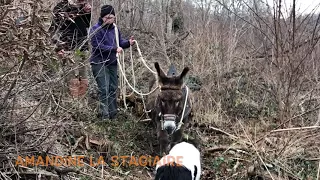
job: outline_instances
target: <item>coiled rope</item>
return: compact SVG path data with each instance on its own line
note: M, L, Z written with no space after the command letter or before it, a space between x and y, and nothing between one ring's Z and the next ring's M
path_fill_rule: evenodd
M136 84L134 71L132 53L132 46L130 46L131 67L133 82L135 84L131 85L129 82L124 71L125 67L124 58L124 51L122 51L122 55L121 57L119 53L117 53L117 60L120 72L119 74L120 82L120 87L122 91L123 101L124 101L125 109L127 109L126 98L126 88L125 84L129 84L127 85L131 88L132 92L129 96L135 93L141 96L145 112L147 112L149 111L146 111L146 107L143 96L145 96L149 95L155 91L159 87L158 84L157 85L154 89L147 93L144 93L137 91L135 86ZM150 68L147 64L143 57L137 41L135 40L134 39L135 44L136 44L139 55L139 59L144 65L147 69L155 75L157 75L157 73ZM117 28L116 24L114 24L115 28L116 40L117 47L120 47L119 42L118 28ZM155 76L156 78L158 77L156 76ZM155 82L158 83L157 81Z

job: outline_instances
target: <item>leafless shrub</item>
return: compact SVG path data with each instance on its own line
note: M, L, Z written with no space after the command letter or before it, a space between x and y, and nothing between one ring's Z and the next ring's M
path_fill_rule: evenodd
M82 113L90 107L81 105L78 100L72 100L69 94L67 77L74 67L62 67L62 62L57 58L49 35L47 31L50 18L50 7L45 3L41 1L27 1L29 2L20 4L16 2L2 6L0 6L0 31L1 35L0 52L0 60L1 64L0 71L0 115L0 158L1 164L0 171L6 173L0 175L0 177L6 178L4 175L8 176L24 172L24 170L15 170L16 167L14 163L18 156L32 155L44 152L57 152L53 145L65 129L71 129L67 125L73 121L83 118L82 120L91 120ZM80 112L80 107L84 109Z
M172 62L179 68L186 66L191 67L191 75L188 81L199 85L197 91L193 92L194 98L195 118L198 123L209 123L234 134L231 141L243 145L251 155L249 161L257 160L260 165L264 166L263 161L275 171L283 173L292 178L299 179L298 172L307 165L303 164L317 161L319 131L315 130L287 130L293 127L319 125L320 121L319 108L319 62L319 15L313 13L306 15L297 14L294 7L288 17L283 17L281 9L272 9L259 1L214 1L210 0L200 1L179 1L173 9L167 9L173 1L117 1L112 2L117 9L119 25L125 36L134 35L138 41L143 54L150 66L153 62L158 61L167 68ZM0 132L0 159L6 162L20 154L34 152L46 152L65 129L80 128L73 120L85 120L93 118L92 105L87 103L87 99L75 100L68 96L68 82L64 79L72 71L71 67L61 67L61 62L55 57L49 37L46 30L50 20L50 5L40 1L16 2L0 1L0 102ZM139 62L134 67L138 89L146 91L146 70ZM170 23L172 18L172 23L180 21L183 27L179 31L166 27ZM8 172L14 172L14 165L8 163L2 169ZM126 66L126 73L131 74L131 67ZM174 15L167 17L168 10ZM287 129L274 132L278 128ZM128 77L131 83L134 77ZM136 61L139 57L133 56Z
M250 130L249 134L261 137L274 128L284 128L319 125L319 93L318 86L319 64L317 60L319 53L319 15L313 11L308 14L302 15L298 13L295 0L293 0L293 7L287 13L282 10L283 5L274 0L275 8L273 9L261 1L217 1L206 0L202 1L185 1L182 5L182 12L185 32L190 32L179 44L174 44L176 36L171 39L165 39L164 23L166 19L165 11L170 1L157 1L153 4L148 1L143 1L146 12L143 17L136 13L136 19L143 18L146 24L150 23L150 26L132 26L134 19L126 15L122 17L122 25L131 24L131 28L144 28L148 31L154 32L159 39L169 50L165 51L161 43L161 51L170 57L174 53L178 59L163 58L164 64L174 63L179 67L187 65L192 66L191 74L201 80L201 90L194 92L195 108L195 118L197 122L208 122L236 133L243 134L243 130L233 124L240 121L250 129L257 119L261 129L254 132ZM296 132L296 136L283 133L276 144L277 148L273 149L260 144L253 144L267 149L259 151L272 160L285 164L286 168L296 168L289 157L306 159L307 156L316 155L316 150L307 155L299 154L300 150L312 145L312 138L304 138L309 132ZM292 147L287 145L291 140L297 140ZM270 150L281 154L271 153L267 155L263 153ZM315 130L311 133L317 137L319 133ZM288 14L287 18L282 14ZM315 5L314 10L319 8ZM163 22L157 24L152 22ZM288 158L277 158L280 156Z

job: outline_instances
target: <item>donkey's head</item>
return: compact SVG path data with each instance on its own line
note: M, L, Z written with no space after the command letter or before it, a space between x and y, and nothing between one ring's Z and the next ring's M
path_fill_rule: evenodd
M184 68L180 75L172 76L167 76L160 67L156 61L155 66L158 76L158 83L160 87L160 91L158 97L156 101L156 105L157 119L163 122L163 129L167 131L170 135L177 129L177 125L181 118L184 106L184 102L185 98L183 94L183 90L182 89L184 85L183 79L190 69L187 67Z

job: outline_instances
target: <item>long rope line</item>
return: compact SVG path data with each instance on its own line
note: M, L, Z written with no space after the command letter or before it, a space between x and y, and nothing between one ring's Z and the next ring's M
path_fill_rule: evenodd
M120 72L120 74L121 86L120 84L121 89L124 89L124 91L122 91L123 95L123 99L125 107L127 108L126 103L126 88L125 84L127 83L132 90L133 91L129 96L133 94L133 92L134 92L141 96L141 97L143 104L145 113L150 112L146 110L146 106L143 95L144 96L146 96L152 93L157 89L159 88L158 84L157 85L153 90L147 93L138 92L135 87L135 78L133 64L132 51L132 47L130 46L131 65L132 70L133 74L134 85L133 86L131 85L126 77L124 70L125 68L124 58L122 60L123 68L122 66L118 57L119 57L117 53L117 60ZM137 46L138 51L140 56L140 58L139 58L148 69L154 74L156 74L157 73L150 68L149 68L145 61L142 57L142 53L141 53L140 49L136 40L134 40L134 41ZM114 23L116 32L117 35L118 32L117 27ZM116 35L116 36L117 46L118 44L118 36ZM124 52L123 50L123 56L121 57L124 57ZM159 83L157 82L156 80L156 83ZM126 82L123 82L124 81Z
M139 46L138 42L135 40L134 40L137 47L138 52L139 56L140 61L141 60L145 67L147 67L149 71L156 75L158 74L150 68L147 64L143 57L140 49Z
M133 59L132 46L130 46L130 56L131 68L133 83L133 87L136 88L135 74L134 69L133 63ZM133 90L130 95L127 96L131 96L135 93L134 92Z
M126 98L125 99L126 95L126 87L124 81L124 76L123 74L119 74L120 84L120 88L122 92L123 100L125 108L126 109L127 109ZM115 31L116 43L118 49L120 47L119 40L119 36L118 29L115 23L114 22L115 29L114 29ZM122 56L121 57L119 53L117 53L116 56L118 63L119 61L119 56L120 56L122 61L123 67L122 66L123 70L125 68L124 65L124 55ZM121 65L119 62L119 66L121 69ZM121 52L124 53L124 51Z
M126 94L125 88L125 84L128 84L132 91L141 96L144 106L145 107L144 99L143 96L147 96L154 92L157 88L158 90L158 84L154 89L147 93L143 93L136 90L135 83L135 77L134 73L133 74L134 84L133 86L131 85L126 77L125 72L122 70L126 68L125 67L124 58L122 60L122 64L121 64L119 59L119 54L117 52L117 59L119 67L120 73L120 86L123 91L122 90L124 100L125 102L125 92ZM139 59L147 69L151 72L156 75L157 73L150 68L147 64L143 57L137 41L135 39L134 41L137 46L137 48L139 55ZM104 24L103 24L100 26L95 30L91 33L89 33L87 37L78 48L79 49L80 49L97 33L103 28ZM118 32L116 24L114 24L115 26L115 28L117 47L119 47L119 41ZM132 73L133 71L134 72L133 65L133 57L131 59ZM124 57L124 52L125 51L122 52L123 56L120 56L120 57ZM132 51L133 50L130 50L131 56L132 57ZM126 103L124 103L125 105L126 107ZM157 76L155 76L156 78L157 79ZM157 81L155 82L158 83ZM122 66L123 64L123 68Z
M131 85L126 77L124 70L125 68L124 58L124 51L122 51L122 54L123 56L120 56L120 54L117 53L117 60L120 72L119 74L120 80L120 87L122 90L123 99L125 107L127 110L126 99L126 88L125 84L127 83L132 90L133 91L129 96L134 92L141 96L144 107L144 109L147 113L146 108L146 107L143 96L146 96L152 93L157 89L158 89L158 86L151 91L147 93L138 92L136 89L135 84L136 86L135 79L133 64L132 51L132 47L130 47L131 65L131 69L133 73L133 78L134 84L133 86ZM139 47L137 46L138 51L140 56L140 59L143 63L152 73L156 74L157 73L150 68L149 68L143 58ZM119 43L118 30L116 25L114 24L115 25L115 29L116 37L117 47L119 47ZM138 44L136 40L134 40L136 45L137 44ZM122 64L120 63L121 61L122 59ZM122 57L120 59L119 56Z
M143 96L146 96L152 93L157 89L159 88L159 85L156 86L153 90L148 93L142 93L137 91L135 87L135 79L134 82L134 86L133 86L129 83L123 70L124 68L125 70L124 61L124 57L123 55L122 58L123 68L122 66L119 59L120 58L117 58L118 63L121 74L121 79L125 81L133 91L142 97L142 100L145 112L149 112L151 110L147 111L146 108L146 107ZM189 90L187 86L186 88L186 97L184 102L182 114L178 125L177 130L179 130L184 123L183 122L185 111L186 109L189 92ZM136 43L140 58L139 58L143 63L152 73L156 74L156 72L150 69L147 65L145 61L142 56L140 49L136 40L134 40ZM133 80L134 78L134 73L133 64L132 51L130 46L131 59L131 63L133 74ZM126 107L125 95L126 91L123 91L123 97L125 105ZM125 89L125 83L122 83L123 87L121 88ZM118 39L116 39L117 41L117 46L118 44ZM117 28L115 28L116 30L117 33ZM123 50L123 54L124 56L124 51ZM118 57L118 54L117 56Z
M124 56L124 51L122 51L122 55L118 53L116 54L117 58L117 63L118 61L120 71L119 75L120 81L120 86L123 98L125 109L127 109L126 98L126 84L130 85L129 86L132 90L131 94L129 96L133 95L133 93L135 93L141 96L145 111L146 109L145 102L143 96L146 96L152 93L157 89L159 89L157 85L156 88L151 91L147 93L138 92L136 89L136 82L134 68L133 63L132 50L132 46L130 46L130 55L131 67L133 83L133 86L131 85L126 77L125 73L123 70L125 69ZM79 48L75 48L81 50L83 46L98 32L103 28L104 24L102 24L102 25L92 32L88 32L87 38L86 38L79 44L77 44ZM139 55L139 59L149 71L156 75L156 72L151 69L147 64L142 55L138 42L134 39L136 46L137 44L137 48ZM119 45L119 39L118 30L116 24L114 24L115 26L115 30L117 47L121 47ZM89 29L91 29L92 25L90 21L90 24ZM72 43L74 42L75 38L73 37L72 38ZM66 4L65 4L63 8L64 8L68 5ZM73 36L76 34L73 31ZM61 11L61 9L57 11ZM59 28L58 26L57 31ZM156 83L158 83L157 80ZM92 3L91 6L93 5Z
M119 60L118 59L118 64L120 65L119 67L120 71L124 77L125 82L126 82L133 91L139 95L146 96L150 95L152 93L157 89L158 89L158 86L149 92L147 93L143 93L136 90L128 81L125 75L125 72L124 74L122 67L121 69L121 64Z

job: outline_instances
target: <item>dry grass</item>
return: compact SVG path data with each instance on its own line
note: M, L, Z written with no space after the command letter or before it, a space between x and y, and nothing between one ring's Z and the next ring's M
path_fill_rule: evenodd
M318 83L319 65L317 57L319 57L318 24L314 17L307 17L305 21L300 20L306 17L297 18L296 24L301 24L293 36L290 31L293 25L289 18L279 24L283 30L273 34L267 26L273 26L274 19L269 15L256 14L250 10L245 22L234 9L224 8L220 11L214 12L216 16L201 16L192 10L185 12L185 30L190 33L181 41L176 41L179 34L164 44L163 28L157 14L149 14L142 19L144 26L133 31L127 26L139 20L138 16L130 19L130 13L122 15L119 23L124 36L134 35L149 66L158 60L165 69L172 63L176 64L178 71L188 65L191 69L188 83L194 83L202 87L193 93L195 114L195 122L189 132L194 136L199 136L202 141L202 146L204 170L203 179L241 179L257 175L266 179L319 179L319 128L309 129L290 129L297 127L319 126L319 98ZM99 154L104 147L94 147L89 152L83 140L75 147L75 142L83 136L89 136L97 141L108 140L119 145L112 147L108 153L139 154L148 153L154 141L151 131L147 131L151 135L146 139L142 133L148 127L137 122L137 118L130 118L130 111L121 115L118 123L112 124L97 125L91 122L95 120L96 102L91 96L94 86L89 87L90 91L84 98L74 99L68 94L67 72L72 72L73 66L62 68L60 60L56 57L46 31L48 24L47 11L51 4L30 1L29 4L14 2L14 6L0 6L0 31L1 35L0 52L0 99L1 103L0 150L1 169L0 178L9 179L9 174L24 174L33 177L39 172L33 167L18 167L13 164L18 154L55 154L62 155L69 154L71 149L76 153ZM150 169L129 167L117 168L104 167L92 168L87 165L84 169L73 169L65 175L72 179L97 179L101 177L115 179L150 179ZM148 72L141 63L134 63L136 86L141 91L146 92ZM14 24L20 7L31 15L24 24L18 27ZM62 171L43 168L46 175L55 177ZM133 82L129 62L126 70L130 82ZM124 11L131 6L124 2L123 6L115 5ZM138 62L137 51L133 47L134 60ZM159 10L158 4L151 4L150 9ZM184 3L184 9L194 9L190 4ZM35 4L36 9L30 8L30 4ZM281 37L276 45L275 37ZM292 47L297 47L292 51L286 51ZM126 50L126 60L130 59ZM272 45L267 39L272 39Z

